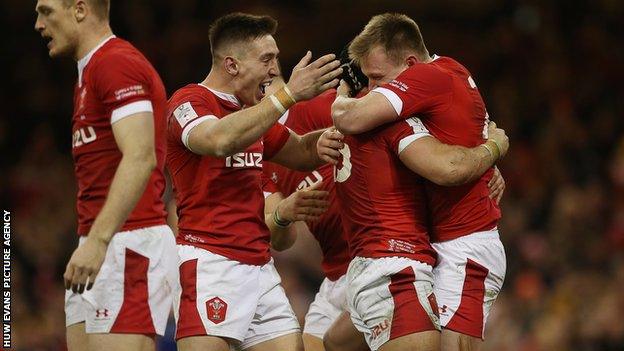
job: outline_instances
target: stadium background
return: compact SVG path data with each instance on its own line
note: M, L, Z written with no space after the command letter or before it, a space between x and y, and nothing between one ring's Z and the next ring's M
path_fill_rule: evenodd
M494 120L509 133L512 149L500 166L508 185L502 204L504 216L500 227L508 258L506 283L489 320L485 350L519 351L538 350L624 350L624 162L623 115L624 41L615 29L624 19L624 2L617 0L578 1L494 0L468 1L289 1L112 0L112 25L116 34L133 42L151 60L163 78L169 94L186 83L202 81L210 66L207 32L210 22L231 10L270 15L280 21L277 39L285 74L309 48L315 55L338 50L358 32L372 15L387 11L405 12L420 24L429 52L455 57L472 72ZM76 78L75 62L49 60L43 41L33 29L35 1L1 1L0 19L5 26L0 61L3 82L0 96L1 196L3 207L13 212L13 341L17 350L64 350L64 328L62 271L76 243L74 202L75 189L70 152L70 122L73 84ZM310 254L314 242L303 237L296 249L279 255L278 267L296 313L303 316L322 277L318 268L318 254ZM162 339L160 347L164 350L174 349L170 340Z

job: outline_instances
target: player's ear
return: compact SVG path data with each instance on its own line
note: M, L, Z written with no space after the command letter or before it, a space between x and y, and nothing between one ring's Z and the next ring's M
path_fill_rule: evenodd
M230 56L226 56L224 60L224 68L227 73L233 76L236 76L239 72L239 66L236 59Z
M411 55L407 57L406 61L405 61L408 67L410 67L419 62L415 55Z
M81 22L82 21L86 18L88 10L88 6L84 0L76 0L74 7L74 15L77 22Z

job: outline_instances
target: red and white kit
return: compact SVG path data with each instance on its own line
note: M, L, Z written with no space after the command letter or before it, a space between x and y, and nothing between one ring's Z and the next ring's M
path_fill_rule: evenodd
M180 257L180 269L182 294L176 298L177 338L206 335L225 337L237 340L243 348L299 330L299 325L286 297L270 255L270 233L264 222L264 200L262 188L262 165L264 159L269 159L283 147L291 134L286 128L278 124L270 129L263 137L244 151L225 158L197 155L188 147L188 137L191 130L205 120L221 118L242 108L235 96L212 90L200 84L191 84L178 90L168 102L168 144L167 163L173 179L179 218L178 250Z
M488 182L494 173L491 168L476 182L454 187L442 187L429 182L425 183L432 226L431 230L433 246L438 253L438 265L434 270L436 295L440 309L440 318L442 326L448 329L483 339L483 332L489 311L503 284L506 267L505 253L497 231L497 224L501 215L499 207L494 200L489 198ZM433 136L444 143L472 147L480 145L487 137L488 117L484 103L475 82L466 68L451 58L434 56L434 60L429 63L415 64L399 75L394 81L373 90L386 96L402 119L418 115Z
M306 223L309 229L319 243L323 255L321 264L325 277L305 317L304 332L322 339L325 333L342 312L346 310L346 273L350 258L346 239L343 234L339 203L336 198L336 193L333 178L333 168L332 164L326 164L311 172L298 172L269 162L264 165L264 172L269 181L265 192L279 191L287 196L296 191L312 185L321 182L319 190L328 191L330 207L317 221ZM332 126L331 106L336 96L336 90L330 90L313 99L295 104L283 115L279 122L298 134L302 135L314 131Z
M79 221L78 232L81 237L87 235L106 198L110 185L122 156L113 135L112 124L139 112L152 112L154 117L157 166L150 178L143 195L118 233L114 235L107 252L105 260L92 289L82 294L67 292L65 306L67 326L85 321L87 333L120 333L163 334L171 303L171 289L178 285L174 262L169 262L170 255L175 255L174 235L166 224L166 214L161 197L165 187L165 179L163 173L166 149L165 138L165 127L166 91L157 73L145 57L127 41L110 36L78 62L78 79L74 93L74 111L72 121L73 140L72 149L78 186L77 209Z
M426 205L423 180L403 165L398 156L411 142L430 134L416 117L381 127L367 133L345 137L341 164L337 165L335 173L336 189L341 206L343 226L349 240L350 253L354 258L349 266L347 274L347 300L353 323L363 333L370 348L376 350L387 341L406 335L423 331L439 329L437 307L433 293L433 267L436 261L436 254L429 242L426 219Z

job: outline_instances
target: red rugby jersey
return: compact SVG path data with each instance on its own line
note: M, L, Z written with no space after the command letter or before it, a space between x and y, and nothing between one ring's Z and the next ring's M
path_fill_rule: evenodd
M278 123L268 131L261 140L256 141L244 151L225 158L197 155L188 149L188 136L191 129L203 121L211 118L218 119L241 109L240 102L232 95L214 91L200 84L190 84L176 91L168 103L167 165L171 173L175 189L179 224L178 243L197 246L245 264L261 265L270 261L270 233L264 222L264 198L262 190L262 175L263 159L269 159L279 151L289 138L289 131Z
M104 41L78 62L78 79L74 91L74 109L72 121L72 152L78 185L77 206L79 235L87 235L95 219L105 202L112 180L122 156L113 134L111 124L138 112L154 112L155 146L157 165L151 176L144 192L136 206L120 229L124 231L166 223L166 215L162 197L165 186L165 180L163 172L166 150L165 135L166 122L165 118L166 100L166 93L162 82L156 71L145 57L127 41L112 36Z
M486 138L488 118L485 105L473 79L467 69L451 58L434 56L434 61L426 64L422 63L416 64L404 71L393 81L373 90L386 96L402 119L418 115L432 135L443 143L473 147L482 144ZM500 209L494 200L489 198L488 182L492 177L494 169L490 169L480 179L464 185L453 187L443 187L427 181L426 190L432 226L432 241L446 241L477 232L494 228L501 216Z
M429 134L417 118L410 119L379 127L369 132L345 137L345 146L341 151L343 158L341 164L335 167L335 177L337 194L340 202L343 226L349 240L349 247L352 256L372 257L400 256L418 260L433 266L436 261L436 254L429 242L427 227L427 213L423 179L404 166L398 156L405 147L418 138Z
M331 280L336 280L345 274L350 260L346 238L344 237L340 215L340 207L337 199L333 177L333 165L326 164L311 172L298 172L270 162L265 164L264 172L269 179L276 184L280 192L287 196L299 189L307 187L318 182L322 182L319 190L329 191L330 208L320 217L318 221L307 223L309 229L319 243L323 254L321 266L326 277ZM330 90L308 101L298 103L291 107L279 121L299 135L333 126L331 115L331 106L336 96L336 90Z

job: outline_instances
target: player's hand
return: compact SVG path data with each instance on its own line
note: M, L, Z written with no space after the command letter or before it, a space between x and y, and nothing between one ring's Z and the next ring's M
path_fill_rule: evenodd
M315 221L324 213L325 213L329 206L328 195L330 194L326 191L318 190L322 182L320 181L311 186L301 190L298 190L280 202L277 210L281 219L287 220L292 222L297 221Z
M339 132L334 126L324 131L317 141L317 152L320 159L331 164L335 165L339 162L341 155L339 150L344 147L344 135Z
M340 68L340 63L334 54L325 55L310 63L312 55L309 50L307 53L293 69L290 80L287 85L295 100L300 101L310 99L333 87L337 86L339 82L338 78L342 72L342 68Z
M337 95L345 97L350 97L351 95L351 88L348 83L344 80L340 80L340 82L339 86L337 90Z
M82 294L85 290L90 290L101 267L105 258L107 249L107 244L103 241L87 236L87 240L74 251L63 275L65 287L68 291L71 288L74 293L78 292Z
M500 158L504 157L508 150L509 146L509 140L506 135L504 130L497 127L495 122L489 122L488 127L488 135L489 139L493 139L497 144L499 148L500 154Z
M488 183L488 187L490 192L489 195L490 199L494 199L497 204L499 204L504 192L506 185L505 181L501 173L497 167L494 167L494 173L492 179Z

